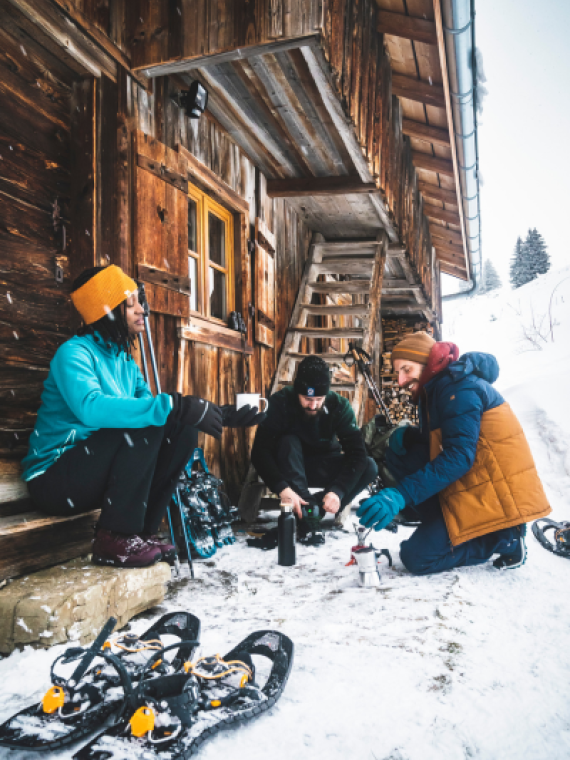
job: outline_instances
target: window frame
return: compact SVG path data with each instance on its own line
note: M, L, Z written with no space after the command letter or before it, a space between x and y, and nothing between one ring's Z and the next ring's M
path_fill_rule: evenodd
M198 251L193 251L188 247L188 257L197 261L198 275L198 291L196 299L197 310L190 309L190 314L220 325L227 326L227 315L235 309L234 254L234 214L216 201L208 194L189 182L188 187L188 196L196 205L196 222L197 226L196 239ZM225 275L226 318L222 319L211 314L209 282L211 268ZM210 212L224 223L225 266L221 266L210 258L209 243L209 216ZM190 277L190 268L188 263L188 271Z

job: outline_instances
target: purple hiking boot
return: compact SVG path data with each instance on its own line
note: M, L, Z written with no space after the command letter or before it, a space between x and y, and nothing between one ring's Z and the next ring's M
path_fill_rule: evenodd
M141 534L141 537L148 543L158 547L160 549L162 556L162 561L166 562L173 567L176 556L176 549L174 545L167 541L163 541L157 534Z
M162 560L162 550L158 545L142 538L138 535L124 535L101 529L97 529L93 544L92 558L93 564L132 568L137 568L150 566Z

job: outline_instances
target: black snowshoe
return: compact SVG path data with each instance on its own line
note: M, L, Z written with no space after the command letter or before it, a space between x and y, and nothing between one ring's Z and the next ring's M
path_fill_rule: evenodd
M235 543L235 538L231 526L238 516L237 508L231 506L229 499L223 491L223 482L209 473L202 450L197 448L188 462L180 482L179 495L185 519L184 529L191 545L200 557L209 558L221 547ZM193 471L193 467L196 462L200 463L202 471Z
M153 666L150 660L136 691L133 708L120 722L91 741L74 756L74 760L153 760L158 757L167 760L185 759L191 757L204 741L219 731L243 724L270 709L281 696L292 667L294 646L290 639L277 631L264 630L253 633L224 656L204 657L184 665L185 672L146 680ZM261 688L257 683L252 656L260 655L271 660L271 670L265 683Z
M134 698L133 682L137 683L145 670L150 656L162 651L171 636L179 640L169 648L178 650L171 661L153 659L154 667L151 677L160 677L177 672L196 649L200 633L200 620L190 613L178 612L165 615L140 636L128 633L109 638L116 623L116 618L111 617L90 648L70 647L53 662L51 669L52 686L40 702L22 710L0 726L0 745L16 749L38 750L47 749L52 750L74 742L97 729L114 713L117 720ZM66 678L55 672L74 662L78 662L71 676Z
M542 518L533 523L532 527L532 531L535 537L544 548L553 553L565 557L570 558L570 522L563 522L559 523L547 518ZM548 531L552 531L554 540L553 542L547 534Z

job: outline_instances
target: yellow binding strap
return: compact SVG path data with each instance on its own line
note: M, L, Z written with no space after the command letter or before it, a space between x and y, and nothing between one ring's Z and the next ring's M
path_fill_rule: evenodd
M63 707L65 700L65 695L63 689L58 686L52 686L47 692L43 698L42 703L42 707L45 714L54 714L59 708Z

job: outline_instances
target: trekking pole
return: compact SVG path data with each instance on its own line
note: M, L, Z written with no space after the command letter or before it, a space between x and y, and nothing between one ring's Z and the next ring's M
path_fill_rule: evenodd
M390 425L394 426L388 409L382 397L381 392L373 378L369 368L371 361L371 357L361 348L352 343L349 343L349 350L344 359L347 365L355 364L363 376L372 395L377 405L382 411Z
M139 299L144 311L144 323L151 364L157 393L161 393L161 388L158 371L149 322L149 317L150 311L145 292L144 283L139 283ZM191 578L194 579L194 572L189 543L186 531L184 516L179 491L179 487L177 484L173 497L179 509L179 514L181 523L181 527L187 550L189 567ZM169 504L166 511L170 532L171 540L175 550L175 555L174 562L176 575L180 577L181 573L180 562L176 546L174 531L170 508ZM145 381L149 384L148 368L142 335L138 335Z

